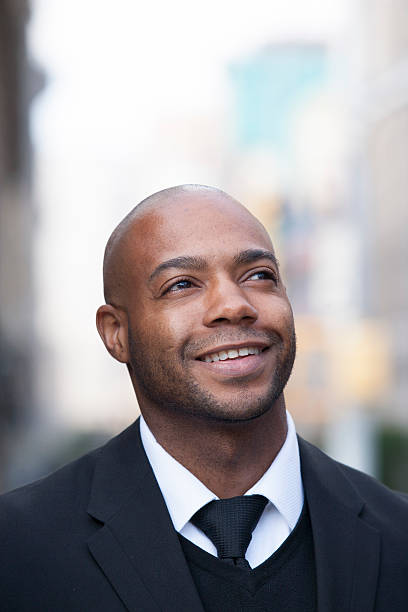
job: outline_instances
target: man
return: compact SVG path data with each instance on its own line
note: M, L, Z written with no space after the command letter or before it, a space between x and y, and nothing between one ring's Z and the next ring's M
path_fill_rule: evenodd
M97 328L111 356L127 365L143 417L108 444L38 482L3 496L0 503L0 598L2 610L77 611L243 611L396 612L408 610L408 500L401 494L394 493L364 474L337 463L295 435L293 422L286 412L283 391L296 356L293 317L270 239L261 224L242 206L222 191L202 186L182 186L158 192L137 206L115 229L106 248L104 266L105 303L97 312Z

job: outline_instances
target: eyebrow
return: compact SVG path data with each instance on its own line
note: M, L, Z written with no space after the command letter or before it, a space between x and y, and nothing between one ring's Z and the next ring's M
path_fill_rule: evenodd
M198 256L181 256L164 261L158 265L150 275L149 278L149 283L162 272L168 269L173 268L188 270L203 271L208 267L208 263L205 258ZM273 263L279 269L279 264L273 252L271 251L260 249L248 249L237 254L234 258L234 264L237 265L251 263L260 259L267 259Z
M279 268L279 263L275 255L272 251L261 249L248 249L241 252L234 258L234 262L236 265L243 264L251 263L256 261L260 259L267 259L275 265L278 270Z
M151 274L149 278L149 283L159 274L163 271L170 268L177 268L186 270L187 269L199 271L203 271L207 267L207 263L205 259L201 257L195 256L181 256L164 261L155 268L155 270Z

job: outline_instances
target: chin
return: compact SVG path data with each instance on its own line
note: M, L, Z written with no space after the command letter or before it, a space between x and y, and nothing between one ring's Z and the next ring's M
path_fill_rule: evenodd
M247 422L261 417L272 409L276 402L276 398L266 397L249 397L243 398L242 395L239 399L235 398L228 401L222 400L217 401L214 397L212 402L204 402L199 405L192 407L190 414L194 412L195 416L220 422L228 423Z

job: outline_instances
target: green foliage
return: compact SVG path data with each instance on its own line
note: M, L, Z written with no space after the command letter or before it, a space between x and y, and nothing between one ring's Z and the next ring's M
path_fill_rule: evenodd
M408 492L408 429L398 428L397 427L385 426L378 431L378 457L379 479L392 489Z

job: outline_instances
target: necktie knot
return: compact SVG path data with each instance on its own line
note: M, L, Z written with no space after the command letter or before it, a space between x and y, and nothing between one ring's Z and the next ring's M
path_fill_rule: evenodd
M219 558L227 560L242 567L251 568L245 558L245 554L252 537L252 533L267 503L267 499L261 495L247 495L227 499L213 500L204 506L191 518L191 522L208 536L215 545Z

